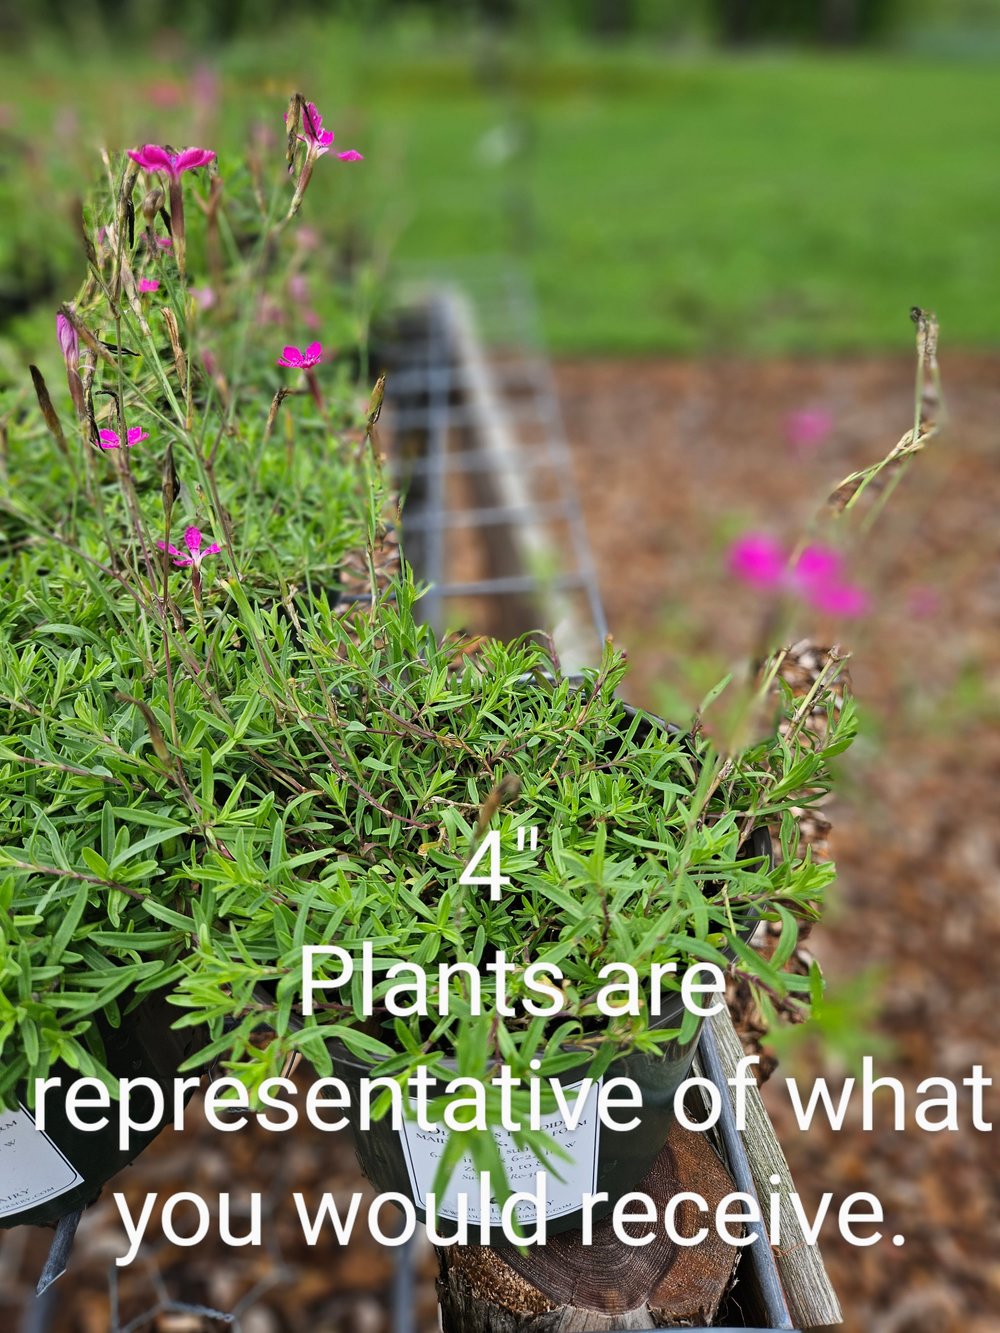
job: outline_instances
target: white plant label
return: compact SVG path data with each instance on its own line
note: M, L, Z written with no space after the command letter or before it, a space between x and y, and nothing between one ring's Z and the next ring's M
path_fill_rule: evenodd
M38 1130L30 1114L22 1109L17 1111L0 1111L0 1217L32 1208L79 1185L84 1180L48 1135Z
M580 1115L571 1130L558 1110L542 1118L540 1127L572 1156L570 1162L554 1157L548 1166L540 1162L532 1150L516 1146L513 1135L502 1129L493 1130L512 1192L535 1192L537 1173L544 1172L546 1179L546 1219L553 1219L580 1209L582 1194L596 1191L600 1123L598 1113L599 1079L592 1084L581 1110L572 1099L582 1084L565 1086L569 1106ZM415 1120L404 1120L399 1131L414 1196L421 1201L434 1190L434 1175L448 1139L446 1129L422 1130ZM482 1221L482 1202L478 1175L468 1155L456 1167L437 1208L438 1217L449 1220L460 1219L459 1200L464 1195L463 1212L470 1224ZM535 1220L535 1207L526 1201L514 1208L519 1221L526 1225ZM490 1200L490 1226L501 1224L501 1211L494 1198Z

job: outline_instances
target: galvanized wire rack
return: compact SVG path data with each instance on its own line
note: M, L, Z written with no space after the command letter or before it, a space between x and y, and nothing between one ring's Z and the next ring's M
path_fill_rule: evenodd
M526 282L515 270L483 270L474 282L415 280L409 286L411 309L379 351L389 371L386 414L398 484L402 493L406 558L430 588L421 605L422 615L440 632L460 626L479 633L511 636L541 625L552 634L564 671L571 672L598 660L607 625L597 576L572 475L572 464L550 367L542 351L536 311Z

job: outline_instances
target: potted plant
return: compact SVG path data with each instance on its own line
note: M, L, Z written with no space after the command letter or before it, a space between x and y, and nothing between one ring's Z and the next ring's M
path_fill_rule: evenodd
M418 589L405 565L388 583L380 564L393 507L372 435L380 398L363 411L319 382L320 344L284 347L293 385L280 384L268 328L255 323L259 294L284 280L273 256L327 142L312 105L294 98L287 123L297 180L287 212L268 205L253 224L206 179L202 231L179 227L188 170L213 173L212 153L139 148L120 164L114 200L90 210L91 278L58 327L79 430L67 439L40 372L34 372L43 417L12 436L10 468L19 485L4 501L0 690L11 721L1 751L0 866L5 928L0 964L0 1098L11 1107L58 1062L116 1084L101 1043L102 1024L130 1023L119 996L168 995L178 1032L208 1030L179 1072L217 1062L254 1097L298 1053L323 1077L464 1080L464 1097L485 1109L477 1127L463 1128L459 1093L429 1098L446 1135L422 1151L405 1125L388 1134L377 1125L394 1098L385 1084L360 1139L362 1158L382 1184L418 1193L421 1179L442 1190L457 1169L491 1173L498 1204L510 1187L512 1151L563 1169L568 1155L552 1148L556 1084L628 1071L645 1089L648 1108L632 1137L581 1141L593 1182L629 1189L666 1135L662 1108L689 1065L700 1019L677 999L681 976L693 964L733 966L774 996L807 991L812 980L784 974L800 920L816 917L834 868L797 855L796 814L827 790L830 760L851 742L856 719L849 699L834 707L836 669L821 676L803 705L778 689L780 655L768 653L746 683L721 682L731 706L726 740L697 717L672 728L623 705L616 693L627 665L613 646L581 681L563 681L544 647L528 639L458 654L417 621ZM785 554L756 539L735 552L738 574L788 595L846 609L852 591L825 547ZM310 958L357 963L351 980L304 1005ZM245 230L207 299L195 284L230 220ZM631 1013L608 1011L607 967L631 967L640 999ZM501 1134L500 1068L512 1075L511 1117L531 1124L533 1094L546 1123ZM766 961L748 941L759 918L781 920L781 943ZM365 572L367 599L344 603L338 579L355 554ZM828 718L822 737L802 724L817 709ZM170 191L170 233L163 232L164 180ZM766 828L775 829L782 856L772 859ZM575 1220L563 1199L556 1221Z

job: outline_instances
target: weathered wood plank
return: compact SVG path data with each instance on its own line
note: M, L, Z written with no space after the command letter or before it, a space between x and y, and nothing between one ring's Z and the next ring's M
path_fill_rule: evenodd
M753 1085L747 1090L745 1131L742 1135L755 1187L764 1204L770 1193L780 1194L781 1245L774 1250L776 1264L790 1312L796 1326L805 1329L839 1324L843 1318L840 1304L826 1273L819 1247L807 1244L799 1221L791 1205L790 1196L795 1189L788 1165L757 1087ZM711 1025L726 1078L735 1072L743 1051L728 1011L724 1011L705 1021ZM780 1177L778 1183L770 1182L773 1175Z

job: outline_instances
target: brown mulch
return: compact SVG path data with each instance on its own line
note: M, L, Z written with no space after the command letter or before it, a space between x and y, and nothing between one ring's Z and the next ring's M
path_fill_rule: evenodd
M996 426L1000 418L1000 357L947 355L942 366L953 423L908 473L856 571L874 596L866 621L838 628L864 714L863 737L845 759L830 843L840 871L828 916L809 941L836 993L858 976L872 1009L867 1035L892 1042L876 1072L898 1076L909 1090L933 1074L961 1079L975 1063L992 1073L1000 1036L1000 840L995 815L1000 773L1000 477ZM797 362L573 362L557 366L557 379L610 621L632 659L631 698L665 712L682 707L756 644L760 606L724 574L725 543L736 532L758 526L791 536L835 481L895 443L912 417L912 360L901 358ZM1000 1194L996 1153L989 1134L893 1131L884 1102L871 1134L853 1120L842 1133L797 1132L781 1082L788 1071L804 1080L825 1066L823 1053L805 1048L785 1060L767 1087L767 1097L807 1209L824 1192L872 1191L886 1204L887 1234L905 1233L906 1245L853 1249L826 1227L822 1247L852 1333L987 1333L1000 1327ZM268 1284L243 1315L243 1333L378 1333L385 1328L392 1255L365 1235L344 1249L329 1239L311 1251L300 1236L291 1199L292 1190L351 1192L364 1187L343 1135L246 1131L226 1136L201 1127L195 1103L184 1135L167 1134L112 1186L136 1201L148 1191L267 1192L277 1247L230 1249L207 1241L192 1250L159 1245L148 1261L119 1271L123 1320L173 1299L232 1310L256 1282ZM114 1205L108 1197L86 1215L51 1327L61 1333L103 1333L108 1327L108 1269L125 1245ZM18 1328L23 1296L40 1268L49 1237L25 1230L0 1234L0 1328ZM808 457L794 454L783 437L787 412L816 405L832 412L832 435ZM421 1249L415 1317L420 1333L436 1328L432 1257ZM164 1308L136 1328L192 1333L226 1326ZM801 632L830 643L835 627L803 622Z
M803 1052L772 1079L766 1094L800 1191L811 1208L822 1192L871 1191L886 1205L886 1235L905 1234L905 1246L851 1247L826 1228L821 1246L853 1333L983 1333L1000 1328L1000 1170L993 1138L969 1127L968 1102L963 1096L959 1131L930 1134L912 1127L913 1090L937 1074L959 1081L978 1063L992 1076L1000 1046L1000 839L996 816L1000 768L1000 463L1000 357L944 353L942 374L952 421L904 479L854 572L873 591L873 610L862 624L838 626L863 712L863 736L845 759L831 842L840 873L827 918L810 939L835 995L857 977L872 1009L870 1051L879 1037L894 1049L876 1060L876 1073L900 1078L911 1097L907 1129L896 1133L884 1093L869 1133L854 1114L843 1132L798 1132L781 1082L792 1071L804 1083L826 1067L821 1051ZM630 688L637 702L668 708L686 663L701 654L723 666L752 650L760 617L756 601L723 573L725 541L737 531L759 527L790 536L835 481L891 447L913 421L913 362L903 358L813 362L573 363L559 367L558 383L611 624L634 662ZM830 410L835 428L810 457L796 456L783 437L788 412L815 405ZM803 621L801 630L829 643L831 628Z

